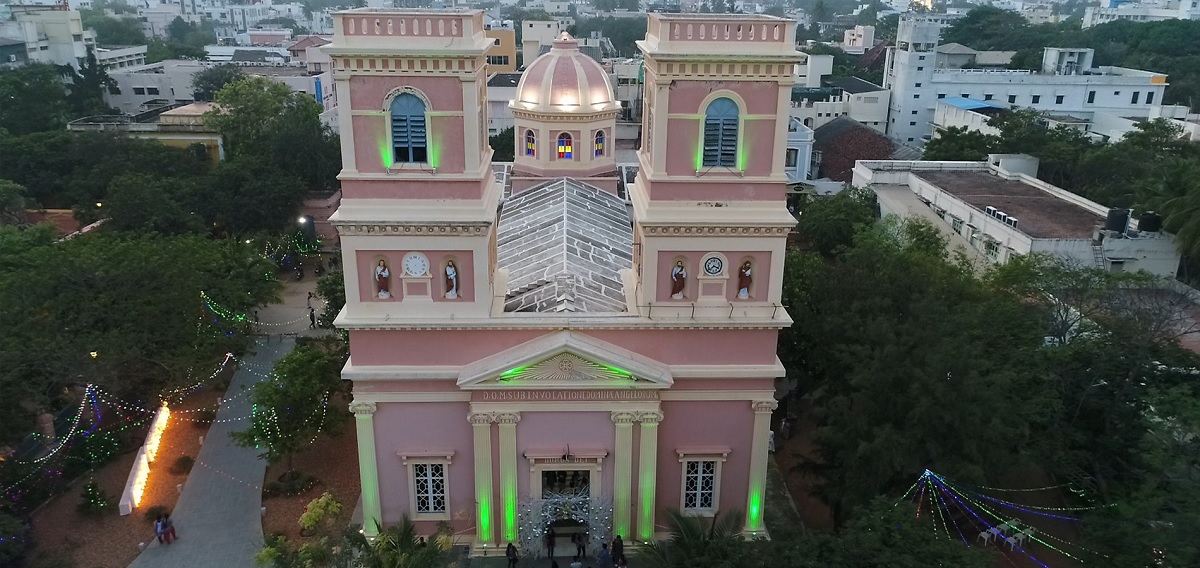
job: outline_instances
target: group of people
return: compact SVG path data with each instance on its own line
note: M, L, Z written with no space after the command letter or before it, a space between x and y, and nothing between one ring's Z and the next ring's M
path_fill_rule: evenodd
M177 539L176 531L173 523L168 514L160 514L156 519L154 524L155 532L157 539L160 544L164 543L169 545L172 541Z
M624 551L624 543L620 535L616 535L610 543L603 543L600 550L596 553L595 558L598 568L627 568L628 564ZM576 550L569 568L584 568L584 562L587 557L587 536L580 531L571 535L571 543ZM557 535L552 527L547 529L545 540L547 555L551 560L550 568L559 568L558 562L554 560ZM515 568L519 559L517 549L513 543L509 542L506 548L506 556L509 568Z

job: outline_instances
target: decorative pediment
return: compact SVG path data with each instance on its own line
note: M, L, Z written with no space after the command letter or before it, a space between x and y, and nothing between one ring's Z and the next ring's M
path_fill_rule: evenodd
M658 389L669 388L674 382L667 366L612 344L576 332L560 331L522 344L462 368L457 385L464 389L491 389L510 388L533 389L641 388Z

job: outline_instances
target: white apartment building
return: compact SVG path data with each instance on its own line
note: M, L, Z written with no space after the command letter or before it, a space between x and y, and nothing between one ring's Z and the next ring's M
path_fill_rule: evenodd
M813 55L809 54L804 63L796 67L797 80L792 90L792 98L789 114L807 128L814 130L842 116L846 116L882 133L886 132L891 92L881 87L854 77L831 78L833 57L828 55Z
M904 143L919 146L932 137L934 111L938 100L950 97L971 98L1086 118L1098 111L1129 117L1148 117L1155 104L1161 104L1167 83L1166 74L1118 67L1094 67L1092 49L1046 48L1040 71L996 69L963 69L951 65L947 55L937 51L941 25L917 15L905 15L899 22L896 45L888 50L883 86L892 92L887 128L888 135Z
M861 25L856 25L855 27L844 31L843 36L843 41L837 46L848 54L857 55L861 55L875 46L875 27L870 25L865 26Z
M148 46L144 45L134 46L109 47L97 46L94 50L98 64L104 67L106 71L111 72L115 70L145 65Z
M166 104L190 103L194 101L192 81L195 74L214 65L212 62L185 60L169 60L138 67L110 71L109 76L116 83L105 95L106 103L128 115L137 114L149 106L159 106ZM337 104L331 72L311 74L303 64L282 67L255 65L243 67L243 71L249 76L263 76L288 85L295 92L303 92L314 96L322 105L324 111L335 109Z
M527 20L522 22L521 46L523 59L526 63L530 62L539 55L540 45L550 45L563 32L568 28L567 24L562 21L547 21Z
M1081 24L1083 29L1117 20L1127 20L1137 22L1152 22L1176 19L1187 19L1191 20L1200 19L1200 3L1196 0L1163 0L1161 1L1133 2L1122 2L1110 1L1107 7L1089 7L1085 9Z
M83 29L80 12L76 11L60 11L48 6L13 6L13 20L0 22L0 37L24 42L27 62L61 65L69 65L78 68L80 60L85 58L89 48L94 49L97 45L94 31Z
M142 23L143 31L148 38L163 38L167 36L168 27L176 18L180 18L189 23L200 23L203 19L202 14L186 13L182 5L177 3L153 4L148 7L144 6L137 9L138 16ZM184 4L188 6L194 6L189 3Z
M852 184L859 187L872 187L880 197L881 212L885 214L911 215L902 198L910 192L956 235L955 239L993 262L1003 263L1016 256L1034 253L1045 253L1070 259L1081 265L1117 272L1143 270L1156 276L1175 277L1181 259L1173 237L1161 231L1161 218L1151 213L1132 220L1129 210L1113 210L1036 179L1037 159L1024 155L992 155L987 162L859 161L854 167Z
M487 88L487 116L489 136L495 135L504 130L515 126L515 120L509 103L516 98L516 90L522 73L495 73L488 79Z
M949 97L937 101L933 122L935 139L946 129L956 127L991 135L1000 135L999 129L989 125L989 120L1010 110L1010 106L993 101L982 101L957 97ZM1081 118L1066 114L1043 113L1041 122L1048 128L1066 127L1076 129L1087 134L1096 142L1117 142L1129 133L1138 131L1138 124L1143 121L1106 112L1095 112L1088 118ZM1180 130L1181 136L1186 140L1200 142L1200 114L1191 113L1188 107L1181 105L1153 106L1147 119L1166 119Z

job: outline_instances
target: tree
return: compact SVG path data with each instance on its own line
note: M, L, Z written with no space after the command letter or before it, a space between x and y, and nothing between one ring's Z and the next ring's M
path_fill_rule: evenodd
M24 187L8 180L0 179L0 225L12 225L21 226L26 224L25 210L28 204L27 191Z
M854 234L861 225L869 224L875 219L877 206L874 193L865 189L850 189L828 198L814 198L802 211L796 229L801 238L823 255L834 256L840 248L851 245Z
M935 138L926 144L923 150L922 159L932 161L981 161L986 159L989 154L994 153L994 149L999 143L998 137L962 127L951 127L939 132Z
M96 33L98 42L102 45L115 46L142 45L146 43L146 38L143 32L141 23L137 17L121 18L108 17L102 10L95 9L91 10L85 9L80 11L84 29L93 29Z
M340 370L345 361L345 350L299 345L295 350L276 362L271 378L255 385L251 396L256 409L252 417L249 429L231 434L236 444L245 447L263 449L261 456L271 463L285 462L288 474L295 475L292 457L319 434L337 432L347 412L338 406L331 407L331 397L340 386Z
M216 234L239 235L263 232L276 232L294 226L296 213L305 193L304 185L298 178L284 174L270 165L251 158L239 158L223 162L210 177L206 185L207 199L198 201L194 206Z
M304 190L331 190L337 187L336 175L340 170L340 146L337 138L320 120L321 106L310 95L292 92L286 85L261 77L252 77L227 84L216 95L216 107L205 115L205 121L221 133L234 160L241 158L268 163L286 175L300 177Z
M492 162L512 162L515 158L515 132L513 126L497 133L489 137L489 144L493 151Z
M89 47L86 56L77 68L73 67L65 68L71 80L67 99L75 116L86 116L112 114L117 112L104 102L104 90L116 84L107 74L106 70L98 63L93 49Z
M324 307L319 317L319 326L332 329L334 320L345 305L346 301L344 274L340 268L329 272L318 279L316 293L324 302Z
M804 367L788 373L811 397L817 426L814 437L815 455L806 456L802 469L818 477L816 495L831 508L835 523L840 525L875 496L899 491L926 467L978 483L1015 462L1048 408L1038 374L1010 363L1028 358L1042 344L1043 327L1017 297L992 291L976 279L970 269L949 259L943 249L935 252L927 230L893 229L879 225L863 228L833 260L801 264L806 282L789 285L786 291L805 290L802 299L784 298L792 319L807 322L786 334L789 348L802 350Z
M189 206L192 190L182 186L186 182L165 180L142 174L127 174L114 179L109 187L104 210L109 219L110 228L125 231L142 231L167 235L205 232L205 223Z
M8 535L6 539L0 540L0 565L9 566L19 566L27 545L27 535L29 531L29 527L17 517L6 512L0 510L0 534Z
M648 546L646 560L652 568L705 568L726 565L739 557L745 541L741 534L744 518L739 511L722 512L709 519L685 514L677 510L667 510L666 524L671 536L667 540L654 542Z
M1200 174L1200 163L1192 162L1177 162L1152 177L1144 181L1139 191L1140 195L1139 199L1143 207L1160 212L1163 216L1163 228L1174 235L1181 253L1193 257L1200 257L1200 182L1196 176Z
M232 64L221 64L206 69L197 73L193 76L192 85L195 101L212 101L215 94L228 84L245 78L245 74L239 66Z
M51 65L36 62L12 68L0 69L0 131L6 130L13 135L22 135L36 132L60 130L64 128L69 116L67 101L67 92L58 69Z
M9 443L15 435L27 433L34 409L59 407L64 387L91 382L116 396L136 400L157 400L155 393L180 385L189 379L189 369L212 366L214 358L240 345L242 323L217 319L201 300L201 291L225 309L238 314L269 299L277 287L272 270L250 246L240 241L223 244L201 238L136 235L101 229L86 236L59 242L50 227L21 230L0 226L0 298L0 316L8 323L0 329L0 351L5 354L0 370L0 406L22 428L0 430L0 443ZM253 256L255 263L232 262Z

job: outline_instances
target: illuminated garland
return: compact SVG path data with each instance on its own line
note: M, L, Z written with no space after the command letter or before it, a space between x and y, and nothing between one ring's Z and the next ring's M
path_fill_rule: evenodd
M1095 509L1101 507L1076 508L1028 507L961 489L942 476L927 469L921 476L904 494L901 500L913 499L918 507L918 517L926 498L925 494L929 494L930 507L940 520L950 519L964 545L971 546L950 509L951 503L965 515L975 518L987 532L997 527L1008 525L1009 521L985 501L990 501L1006 507L1037 515L1066 520L1080 520L1074 517L1051 514L1037 509L1062 511ZM1044 532L1036 531L1024 534L1026 538L1071 559L1082 562L1081 558L1045 540L1041 537L1075 548L1083 552L1107 558L1107 556ZM1046 564L1032 555L1029 551L1019 545L1012 544L1011 549L1019 551L1038 565L1048 568ZM938 536L944 530L949 536L948 523L939 527L935 521L934 526ZM985 519L979 512L992 519Z
M54 449L44 456L28 461L18 461L14 463L25 465L39 463L46 461L58 453L65 446L67 441L73 437L78 428L80 422L90 394L93 388L92 384L88 384L85 389L85 395L81 401L68 434L64 436L61 442Z

